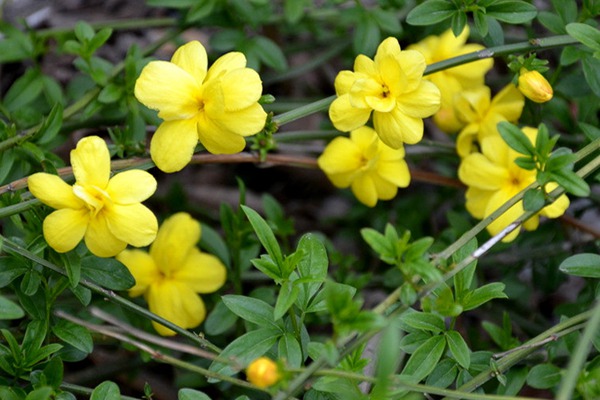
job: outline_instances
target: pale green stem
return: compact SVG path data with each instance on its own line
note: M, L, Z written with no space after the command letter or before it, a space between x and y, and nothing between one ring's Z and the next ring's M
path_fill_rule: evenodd
M162 27L168 27L176 25L178 21L174 18L149 18L145 19L110 20L97 22L91 22L90 25L95 31L105 28L111 28L115 30L141 30L145 28ZM36 31L36 35L41 38L44 38L67 34L73 32L74 27L69 27L67 28L52 28Z
M81 279L79 284L104 297L108 300L160 324L178 333L204 348L207 348L217 353L222 350L210 342L191 332L186 330L138 305L118 295L114 292L85 279ZM32 253L1 235L0 239L2 247L12 251L61 275L67 276L66 271L54 264Z
M79 385L62 382L60 385L61 389L70 392L74 394L78 394L87 396L88 398L93 394L93 389ZM120 400L141 400L138 398L128 396L120 394Z
M581 370L587 358L594 339L597 335L600 329L600 301L597 299L591 315L581 337L578 341L574 352L566 369L566 373L562 380L559 390L555 400L567 400L571 399Z
M539 39L532 39L528 41L513 44L498 46L462 55L446 60L431 64L425 70L424 75L431 74L446 69L467 63L497 56L529 51L546 49L580 43L569 35L561 35L552 37ZM275 116L272 120L279 126L297 120L312 114L326 110L336 97L335 95L300 107L294 110Z

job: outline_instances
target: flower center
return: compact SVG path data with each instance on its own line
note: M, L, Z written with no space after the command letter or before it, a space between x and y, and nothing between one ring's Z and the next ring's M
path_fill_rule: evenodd
M387 98L390 94L390 91L386 84L382 85L382 96L383 98Z
M84 186L77 184L73 184L73 191L76 196L82 200L83 200L91 214L94 218L105 206L113 204L111 198L105 191L93 185L89 186Z

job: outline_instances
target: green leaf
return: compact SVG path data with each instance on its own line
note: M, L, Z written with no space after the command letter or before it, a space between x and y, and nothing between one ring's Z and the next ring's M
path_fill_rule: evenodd
M519 24L527 22L536 17L537 13L537 9L535 6L524 1L514 0L494 0L493 3L486 7L486 14L489 16L506 23L515 24Z
M457 376L459 371L456 363L453 359L447 358L439 362L435 368L427 378L426 385L438 387L445 388L449 386L453 383Z
M47 117L44 121L37 134L37 144L46 144L53 140L59 132L62 125L63 113L63 107L61 103L56 103L51 110Z
M584 180L571 170L566 169L562 169L557 171L553 171L550 178L564 188L567 192L580 197L586 197L590 195L590 188L588 184Z
M578 12L578 6L576 0L551 0L554 9L560 17L563 22L566 23L571 22L576 20Z
M279 46L269 38L262 36L258 36L253 39L255 53L262 62L272 68L278 71L283 71L288 68L288 64L283 52Z
M553 152L550 156L546 163L546 171L552 171L559 170L565 168L571 169L572 164L577 160L577 156L569 149L564 148L560 148Z
M112 28L104 28L94 35L94 37L88 42L88 52L93 53L99 48L109 39L112 34Z
M135 285L135 279L124 265L115 259L106 258L102 258L94 256L89 256L81 259L81 272L82 276L106 288L113 290L127 290Z
M285 281L281 287L276 303L274 311L274 320L276 321L282 318L289 309L294 303L298 297L299 289L294 282L290 281Z
M187 23L193 23L198 21L210 15L214 8L217 3L217 0L206 0L200 1L195 3L188 12L185 19Z
M516 126L508 122L504 121L498 124L498 130L500 134L503 139L512 149L521 154L531 156L535 156L535 149L529 138Z
M590 56L587 56L582 59L582 66L585 78L589 86L592 90L596 96L600 96L600 74L597 73L600 69L600 61L595 54L594 57ZM600 50L598 52L600 55Z
M226 243L219 234L211 227L206 224L202 224L202 233L200 241L200 247L204 249L209 253L214 255L218 257L225 265L230 266L231 263L229 250Z
M84 43L92 40L95 34L94 30L91 25L86 22L82 21L77 21L74 31L75 35L80 42Z
M236 362L237 368L235 366L214 361L209 368L211 371L227 375L232 375L255 359L265 354L277 341L281 334L280 329L262 328L257 330L251 331L237 338L223 349L219 356L223 359L233 358ZM209 382L213 383L219 380L210 378Z
M453 277L456 297L456 300L462 299L462 294L470 290L472 283L475 270L478 261L475 259ZM476 238L473 238L458 250L452 257L453 262L456 264L470 256L477 248L477 242Z
M48 386L44 386L31 391L25 398L25 400L49 400L52 398L53 392L53 388Z
M543 191L540 189L530 189L525 192L523 199L523 207L525 211L537 211L543 208L545 201L545 197Z
M29 366L33 366L46 359L63 348L63 346L57 343L53 343L42 347L36 351L29 354L27 354L27 362Z
M244 205L241 205L242 210L246 215L250 222L259 240L267 252L271 257L277 266L281 268L283 264L283 256L279 245L272 230L263 218L254 210Z
M400 317L400 321L405 324L415 329L429 331L435 333L439 333L445 330L445 326L444 321L442 317L431 313L427 313L423 312L414 311L412 312L406 312Z
M529 372L526 380L528 385L534 388L539 389L549 389L558 385L562 378L561 369L554 365L550 364L538 364L533 367Z
M415 352L411 356L407 362L402 372L402 376L409 378L412 382L418 382L430 374L435 368L442 356L446 345L446 341L444 335L437 335L432 337L419 346Z
M458 363L462 367L465 369L469 369L470 363L470 356L471 352L469 348L460 333L456 331L452 330L445 333L448 347L453 357Z
M600 30L589 25L581 23L571 23L566 26L566 30L568 34L586 46L590 48L595 51L600 51Z
M112 399L116 400L121 399L119 387L114 382L108 381L104 381L93 390L90 400L101 400Z
M452 17L458 10L455 7L451 2L444 0L429 0L411 10L406 17L406 22L412 25L422 26L433 25Z
M356 53L370 55L374 53L380 41L380 29L377 23L369 14L365 12L360 17L357 22L355 31L353 37L353 48Z
M488 34L489 29L488 24L488 19L486 18L486 14L480 10L476 10L473 14L474 21L477 32L483 37L487 36Z
M591 253L583 253L571 256L564 260L559 266L559 270L570 275L592 278L600 278L600 255Z
M32 320L28 325L21 346L25 354L30 354L40 349L43 343L46 338L47 330L47 326L46 321L42 320Z
M327 253L324 244L314 235L309 233L302 236L297 247L298 251L302 252L303 256L298 264L298 273L302 281L308 280L308 282L299 283L302 289L298 295L298 305L304 312L309 305L312 298L318 291L327 277L328 263Z
M280 359L286 359L286 364L293 368L298 368L301 366L303 357L302 356L302 352L300 344L293 334L291 332L287 332L280 337L278 344L278 355Z
M464 29L467 24L467 16L465 12L463 11L457 11L452 15L451 22L451 27L453 34L457 37L462 33Z
M25 314L24 310L17 304L10 300L0 295L0 320L9 320L18 319L22 318Z
M489 301L496 298L507 298L507 296L504 292L505 284L498 282L487 284L481 287L476 289L472 292L468 293L465 297L463 303L462 303L465 311L472 310Z
M91 353L93 349L93 341L90 332L84 327L62 319L52 326L52 332L60 339L66 343L87 354Z
M306 6L306 0L284 0L284 17L287 22L291 24L295 24L301 19L304 14L304 10Z
M241 318L261 327L271 326L273 328L278 328L278 326L273 319L274 313L274 308L262 300L250 297L238 295L226 295L222 297L223 303L226 305L228 309Z
M203 392L192 389L187 388L183 388L178 391L178 400L211 400L211 398Z
M232 327L238 319L237 315L228 308L221 299L215 305L204 323L204 329L207 334L213 336L221 335Z
M374 8L369 11L370 15L383 31L389 32L394 34L398 34L402 32L402 27L399 18L394 10L386 10L379 8Z
M20 77L15 81L6 93L4 97L4 106L10 111L16 111L28 105L38 98L42 92L43 86L43 82L42 75L38 69L30 68Z
M363 239L379 256L383 261L389 264L394 265L396 256L394 247L390 241L383 235L375 230L371 228L364 228L360 230L360 232Z
M595 140L599 138L600 138L600 129L596 126L581 122L578 125L581 129L588 140L591 141Z
M114 83L110 83L102 89L98 96L98 101L104 104L108 104L116 102L122 98L124 94L123 87Z
M69 252L61 255L61 258L64 264L67 274L69 281L71 287L75 287L79 284L81 277L81 259L77 253L73 252Z

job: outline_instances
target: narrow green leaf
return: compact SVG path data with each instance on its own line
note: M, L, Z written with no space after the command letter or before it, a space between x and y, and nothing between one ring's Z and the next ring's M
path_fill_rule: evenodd
M51 110L38 132L37 144L44 144L48 143L54 139L59 132L62 125L63 115L63 107L61 103L56 103Z
M507 298L507 296L504 292L505 284L498 282L487 284L474 290L466 295L463 302L463 306L465 311L472 310L489 301L496 298Z
M453 34L457 37L462 33L464 29L467 24L467 16L465 12L463 11L457 11L452 15L451 22L451 27Z
M232 327L238 319L237 315L234 313L226 306L222 300L221 300L216 303L204 323L204 329L207 334L213 336L221 335Z
M284 54L280 47L270 39L264 36L258 36L253 39L255 53L264 64L278 71L283 71L288 68L288 64Z
M597 54L593 56L587 55L581 60L584 74L586 81L596 96L600 96L600 75L598 72L600 69L600 61ZM596 52L600 55L600 50Z
M379 8L374 8L369 10L370 14L374 20L379 26L382 30L391 33L398 34L402 32L402 27L399 18L394 10L386 10Z
M406 312L400 317L401 322L413 328L421 330L429 331L435 333L439 333L445 330L444 321L442 317L431 313L421 312L413 311L415 312Z
M470 363L470 354L471 352L468 346L459 332L453 330L445 333L448 347L453 357L458 363L462 367L465 369L469 369Z
M429 0L411 10L406 17L406 22L411 25L424 26L433 25L452 17L457 10L451 2L444 0Z
M0 298L0 320L9 320L18 319L22 318L25 314L24 310L17 304L1 295Z
M303 360L301 347L299 342L291 332L287 332L281 336L278 343L278 352L279 358L286 360L286 364L293 368L299 368L301 365Z
M435 368L427 378L426 385L438 387L445 388L451 385L455 380L458 374L459 370L456 363L453 359L447 358L442 360L441 360Z
M106 288L113 290L127 290L135 285L135 280L127 268L121 263L115 259L103 258L93 256L89 256L81 259L81 272L82 276Z
M185 19L187 23L193 23L198 21L210 15L212 12L218 0L203 0L205 1L196 2L190 9L187 14Z
M424 342L411 356L407 362L402 372L402 376L405 376L414 382L419 382L433 371L443 354L446 345L446 341L444 335L436 335Z
M550 364L538 364L531 368L527 376L526 380L528 385L534 388L539 389L549 389L554 387L559 384L562 378L561 369L554 365Z
M568 34L586 46L596 51L600 51L600 30L589 25L581 23L571 23L566 26L566 30Z
M284 17L287 22L291 24L295 24L301 19L304 14L304 9L306 6L306 0L284 0Z
M66 343L87 354L91 353L93 349L93 341L90 332L84 327L62 319L52 326L52 332L59 338Z
M568 192L576 196L583 197L589 196L590 192L590 188L588 184L584 180L571 170L566 169L562 169L557 171L553 171L550 178L561 186Z
M4 97L4 106L10 111L16 111L28 105L38 98L42 91L43 87L43 81L41 73L38 69L32 68L27 70L24 74L15 81L6 93Z
M559 266L559 270L567 274L572 275L591 278L600 278L600 255L591 253L583 253L571 256L564 260Z
M294 303L298 297L299 292L299 288L291 281L285 281L281 287L276 303L274 311L274 320L276 321L282 318L289 309Z
M508 122L504 121L498 124L498 130L501 136L506 143L514 150L521 154L531 156L535 155L535 149L529 138L516 126Z
M120 393L119 387L114 382L108 381L104 381L93 390L90 400L100 400L113 399L117 400L121 398Z
M222 297L223 302L228 309L241 318L261 327L265 327L270 326L277 329L278 327L273 318L274 314L274 308L263 300L245 296L237 295L226 295Z
M531 189L526 191L523 198L523 207L525 211L535 211L539 210L544 207L545 201L545 197L543 191L539 189Z
M283 256L279 245L272 230L263 218L255 211L247 206L241 205L243 211L249 220L260 242L276 264L281 268L283 264Z
M364 12L357 22L356 28L353 37L353 48L356 53L370 55L374 53L380 41L380 29L376 21L368 14Z
M371 228L364 228L360 230L360 232L363 239L379 256L383 261L389 264L394 264L396 256L394 248L391 242L382 234Z
M204 393L200 391L188 388L183 388L178 391L178 400L212 400L209 396Z
M463 293L467 292L471 287L475 270L477 264L477 260L475 260L454 276L455 299L458 301L462 298ZM473 238L458 250L452 257L453 262L456 264L468 257L477 249L477 242L476 238Z
M524 1L516 0L496 0L486 8L486 13L487 15L503 22L514 24L519 24L527 22L536 17L537 13L537 9L535 6Z
M47 386L43 386L32 391L25 397L25 400L49 400L52 398L53 392L54 391L52 387Z
M90 41L94 37L95 33L91 25L84 21L78 21L75 26L74 33L78 40L83 43Z

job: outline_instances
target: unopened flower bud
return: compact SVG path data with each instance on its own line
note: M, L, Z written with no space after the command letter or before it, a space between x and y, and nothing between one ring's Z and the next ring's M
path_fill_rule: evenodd
M273 385L280 379L280 375L278 366L274 361L267 357L260 357L250 363L246 370L247 380L253 384L260 388L266 388Z
M529 70L522 68L518 80L518 87L522 94L531 100L538 103L543 103L552 99L553 95L553 91L552 87L545 77L535 70Z

